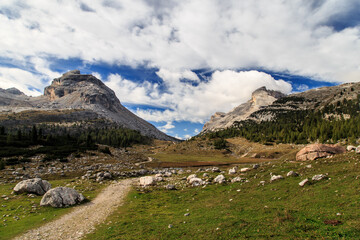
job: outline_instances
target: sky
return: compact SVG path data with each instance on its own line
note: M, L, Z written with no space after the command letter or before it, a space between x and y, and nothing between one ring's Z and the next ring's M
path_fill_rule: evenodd
M360 0L241 0L50 0L0 0L0 88L15 87L31 96L41 95L45 86L68 70L79 69L82 73L93 74L114 90L123 105L171 136L186 139L200 132L204 123L216 112L226 112L250 99L252 92L262 86L288 94L317 87L337 85L343 83L360 81Z

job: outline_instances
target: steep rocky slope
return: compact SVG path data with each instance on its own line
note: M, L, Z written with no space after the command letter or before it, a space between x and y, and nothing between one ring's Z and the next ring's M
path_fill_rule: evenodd
M0 108L1 114L16 112L20 112L28 110L34 110L50 112L56 110L87 110L83 113L93 112L100 117L124 127L140 131L144 135L163 140L174 140L174 138L168 136L146 121L138 117L125 108L120 102L113 91L105 85L102 81L91 75L80 74L79 70L73 70L62 75L61 77L54 79L51 85L45 88L44 95L37 97L28 97L16 89L0 89Z
M227 128L232 126L235 121L239 121L247 119L251 114L271 104L278 99L285 96L285 95L280 92L276 91L268 90L263 86L252 93L252 98L248 101L240 105L227 113L218 112L214 114L211 118L209 122L205 123L203 128L202 133L205 133L210 131L214 131Z

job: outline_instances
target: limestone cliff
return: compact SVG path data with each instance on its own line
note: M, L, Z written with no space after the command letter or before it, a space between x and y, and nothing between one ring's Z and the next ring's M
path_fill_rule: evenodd
M235 121L239 121L247 119L251 114L261 109L262 108L271 104L278 99L285 96L285 95L280 92L276 91L268 90L264 86L252 92L252 98L248 101L240 105L227 113L218 112L213 115L210 120L205 124L201 133L205 133L210 131L214 131L227 128L232 126Z

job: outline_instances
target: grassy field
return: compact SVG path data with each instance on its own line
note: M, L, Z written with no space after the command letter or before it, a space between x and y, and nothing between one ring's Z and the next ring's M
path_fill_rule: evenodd
M359 239L360 233L360 156L353 153L347 153L336 157L303 163L287 161L276 161L264 165L241 176L246 178L250 181L246 183L229 183L221 185L211 185L204 187L187 187L172 191L168 191L161 187L154 187L145 191L140 189L134 189L127 198L125 205L119 208L104 224L100 225L95 233L88 235L86 239L249 239ZM317 174L328 174L328 179L300 187L297 183L306 178L310 178ZM270 183L270 173L283 175L285 179ZM299 177L286 177L286 173L291 170L301 173ZM265 185L259 184L261 180L265 181ZM311 169L306 165L311 164Z
M42 196L38 196L30 197L25 194L17 195L11 194L13 188L16 184L4 184L0 186L1 199L0 197L0 239L9 239L32 228L38 227L43 224L56 218L70 211L73 208L63 208L41 207L39 206ZM84 195L89 200L93 199L96 195L105 185L96 184L91 182L71 179L66 179L64 180L58 180L50 181L52 187L63 186L73 187Z

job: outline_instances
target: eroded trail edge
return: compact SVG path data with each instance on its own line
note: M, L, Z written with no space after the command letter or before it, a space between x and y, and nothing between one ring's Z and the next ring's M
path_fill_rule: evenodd
M124 199L137 179L124 179L107 187L92 201L83 205L77 206L74 210L58 219L48 223L36 229L31 230L20 236L14 239L27 239L31 240L38 239L80 239L87 234L92 232L95 228L95 226L105 221L107 217L123 203Z

